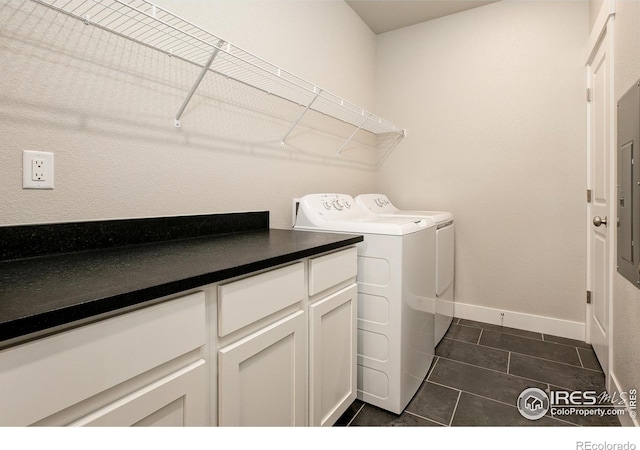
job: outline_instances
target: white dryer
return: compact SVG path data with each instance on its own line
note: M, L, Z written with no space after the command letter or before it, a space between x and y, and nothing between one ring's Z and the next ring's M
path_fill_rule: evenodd
M435 346L439 343L452 322L454 310L454 218L452 213L440 211L398 210L384 194L363 194L355 198L357 204L368 211L380 216L411 217L424 217L433 219L437 223L436 240L436 289Z
M344 194L310 194L299 199L294 228L301 230L361 234L365 239L357 245L358 257L358 343L358 399L398 414L403 411L423 381L432 362L434 353L435 299L435 277L424 277L425 272L435 273L435 222L428 218L386 217L377 216L358 207L352 197Z

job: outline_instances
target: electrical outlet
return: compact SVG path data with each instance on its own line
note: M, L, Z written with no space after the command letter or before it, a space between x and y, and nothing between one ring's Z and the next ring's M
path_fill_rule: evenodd
M31 177L32 181L46 181L46 163L44 159L32 159L32 175Z
M23 189L54 189L54 164L53 153L36 151L31 151L25 150L23 153Z

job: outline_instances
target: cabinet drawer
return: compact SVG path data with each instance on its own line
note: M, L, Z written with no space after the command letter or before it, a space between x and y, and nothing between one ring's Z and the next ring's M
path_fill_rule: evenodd
M315 258L310 259L309 268L309 295L314 295L357 275L357 249L354 247L348 249Z
M285 267L218 286L218 328L219 336L224 336L279 311L304 299L305 295L304 268L303 262L299 262Z
M0 352L0 396L2 403L0 410L0 426L23 426L33 423L150 370L205 344L205 296L202 291L193 294L119 316L4 350Z

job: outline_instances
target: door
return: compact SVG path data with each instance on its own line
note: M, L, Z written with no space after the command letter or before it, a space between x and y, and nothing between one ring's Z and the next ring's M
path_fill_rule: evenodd
M613 178L612 173L615 147L613 142L612 73L612 52L610 48L610 29L607 25L602 37L599 41L588 66L588 79L590 100L588 104L589 132L589 183L591 191L591 201L588 207L588 251L589 259L588 278L591 303L587 306L588 337L595 351L601 366L608 379L609 369L609 350L610 316L609 305L612 289L612 272L614 257L612 240L615 233L616 218L611 199L615 191L612 186Z
M218 351L219 371L218 385L219 413L219 426L307 426L307 348L306 323L307 317L304 311L299 311L281 320L268 326L241 340Z
M332 426L357 397L356 337L357 323L357 288L354 284L309 306L310 329L310 397L310 426Z

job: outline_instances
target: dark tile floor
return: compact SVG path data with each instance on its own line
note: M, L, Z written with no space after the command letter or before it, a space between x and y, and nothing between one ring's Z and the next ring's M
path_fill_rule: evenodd
M604 377L591 346L582 342L569 339L462 319L454 319L450 329L437 347L434 361L424 382L403 413L397 415L356 400L337 422L338 426L590 426L619 426L621 422L614 416L551 416L549 411L545 417L534 421L524 418L516 407L517 398L523 390L529 387L537 387L544 390L594 390L599 393L604 391Z

